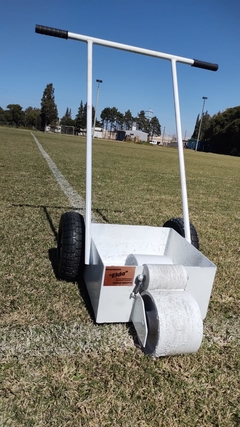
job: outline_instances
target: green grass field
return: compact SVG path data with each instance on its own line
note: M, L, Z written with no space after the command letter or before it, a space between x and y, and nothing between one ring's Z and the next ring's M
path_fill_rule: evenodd
M56 241L59 219L62 213L72 208L60 189L29 131L0 128L0 166L1 176L0 193L1 243L0 247L1 313L0 321L1 341L1 393L0 426L28 426L145 427L212 426L231 427L240 425L239 357L239 285L240 271L239 267L240 245L239 241L240 207L240 158L231 157L185 150L190 217L199 234L201 252L217 265L217 272L207 317L204 323L204 340L197 354L157 359L144 355L136 343L131 325L95 325L86 293L79 285L58 281L54 273L56 262ZM168 219L182 214L177 150L163 147L94 140L93 149L93 212L101 222L161 226ZM85 197L85 142L82 138L34 132L35 136L71 185L81 196Z

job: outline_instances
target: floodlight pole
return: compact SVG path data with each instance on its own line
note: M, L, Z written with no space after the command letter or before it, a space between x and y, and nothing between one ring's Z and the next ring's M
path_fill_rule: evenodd
M104 82L103 81L98 79L96 79L97 84L98 82L97 93L96 98L95 113L94 118L93 131L92 136L94 139L94 137L96 122L97 115L98 103L100 88L100 83Z
M203 101L203 105L202 110L200 123L199 128L197 139L195 150L196 152L198 148L198 144L200 136L201 129L203 117L205 102L208 98L206 97L202 97Z
M164 145L165 129L165 125L164 127L162 137L162 144Z

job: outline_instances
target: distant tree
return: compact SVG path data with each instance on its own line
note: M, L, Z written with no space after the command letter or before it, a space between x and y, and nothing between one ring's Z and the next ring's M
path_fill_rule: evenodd
M67 107L65 114L61 119L60 123L62 124L60 125L67 126L75 126L76 124L76 120L73 120L71 117L71 109L70 109Z
M233 108L229 108L212 116L204 133L204 139L208 140L211 144L211 151L222 154L231 154L240 155L240 106L238 106Z
M100 117L101 117L104 129L109 129L111 133L117 129L122 128L124 122L124 118L122 113L120 113L116 107L106 107L101 113Z
M78 112L75 119L75 125L78 132L82 129L85 129L86 127L86 109L85 111L83 103L81 100L80 105L78 109Z
M7 124L18 127L20 126L24 126L25 124L25 117L24 112L22 108L19 104L10 104L7 106L7 110L5 112L5 116Z
M71 107L69 110L68 106L65 113L65 117L67 118L71 118Z
M46 125L50 125L55 126L58 120L58 112L57 107L55 101L53 84L51 83L46 85L46 87L43 93L43 95L41 101L41 129L44 130Z
M6 120L5 113L4 109L1 107L0 108L0 124L2 125L6 124Z
M100 116L101 117L104 129L108 130L109 124L111 121L111 108L107 107L103 109Z
M200 118L199 120L200 115L198 114L195 125L193 133L191 137L191 138L196 139L197 139L198 132L200 123Z
M150 136L160 136L161 134L161 126L157 117L155 116L153 117L152 117L149 123L150 127L149 132Z
M138 114L136 121L138 129L144 132L149 133L150 129L149 121L146 117L145 115L145 111L143 110L141 110Z
M235 119L225 127L223 134L227 148L227 155L228 153L231 155L240 156L240 119Z
M124 127L124 115L120 112L118 110L116 118L116 127L118 130L122 130Z
M154 135L161 135L161 126L157 117L155 115L150 121L145 115L145 111L141 110L138 114L137 118L134 118L130 110L128 110L123 114L115 107L107 107L102 110L101 115L102 122L104 129L112 131L119 130L131 130L134 122L136 122L137 128L149 134Z
M118 110L116 107L112 107L110 110L110 132L112 132L116 130L117 124Z
M130 110L127 110L124 114L124 126L125 130L130 130L132 129L133 121L134 121L133 118L132 114Z
M25 111L25 126L28 128L34 128L40 130L41 128L41 110L37 108L34 108L30 106Z
M102 122L97 119L96 120L96 127L97 127L101 128L102 126Z
M206 131L207 127L208 128L211 117L208 113L208 111L207 111L203 114L202 121L201 130L200 139L203 140L205 139L204 135Z
M80 129L86 129L87 125L87 103L84 104L84 106L82 100L78 109L78 112L75 119L75 124L77 131L80 131ZM93 106L92 108L92 127L93 125L95 112L95 108Z
M201 131L199 136L199 140L201 141L204 139L204 135L207 128L208 128L211 117L208 113L207 111L203 114L202 118ZM195 127L192 137L192 138L197 139L199 131L199 129L201 121L200 115L197 116Z
M73 118L68 118L65 116L63 116L60 121L60 124L64 126L74 126L75 128L76 124L76 120L72 119Z

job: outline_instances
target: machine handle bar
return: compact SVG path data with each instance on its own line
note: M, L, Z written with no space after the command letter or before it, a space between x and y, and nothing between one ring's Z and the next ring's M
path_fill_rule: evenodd
M68 39L68 31L54 28L40 25L36 25L35 30L36 33L62 38Z
M195 67L201 68L204 69L213 71L217 71L218 69L218 64L211 63L199 60L193 59L194 62L193 62L192 66Z
M68 31L54 28L40 25L36 25L35 30L36 33L62 38L67 39L69 38ZM213 71L217 71L218 69L218 64L215 64L207 62L194 59L190 60L194 62L191 63L192 66L196 67Z

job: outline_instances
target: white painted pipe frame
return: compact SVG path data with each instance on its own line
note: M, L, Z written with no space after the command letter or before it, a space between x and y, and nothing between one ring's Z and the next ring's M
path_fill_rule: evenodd
M178 62L201 68L217 71L219 65L197 60L146 49L101 39L44 26L36 25L35 32L38 33L68 39L72 39L86 42L88 47L87 52L87 139L86 162L86 191L85 240L85 264L90 264L91 228L92 183L92 60L93 44L95 44L136 53L159 58L171 61L174 97L175 113L177 135L181 186L183 215L186 240L191 243L189 215L188 204L185 169L183 149L179 97L176 64Z

